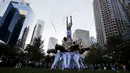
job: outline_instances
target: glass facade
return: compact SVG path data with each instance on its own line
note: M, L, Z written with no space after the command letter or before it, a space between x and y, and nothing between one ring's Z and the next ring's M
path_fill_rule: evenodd
M2 22L1 24L2 20L1 21L2 17L0 15L0 28L1 26Z
M31 37L33 35L31 35L33 31L33 29L35 25L36 20L35 17L36 17L31 7L27 5L26 5L21 4L16 6L18 9L19 7L20 12L22 10L21 14L22 13L25 13L26 17L25 22L24 20L23 27L22 28L18 39L22 41L20 42L24 42L21 40L23 35L24 35L23 32L24 34L24 30L26 27L30 27L29 28L28 34L30 34L26 36L28 37L25 39L27 39L25 43L26 45L26 43L30 43ZM27 14L26 15L26 13L27 13Z
M45 22L41 20L38 20L37 23L34 28L32 35L30 44L32 45L33 44L33 40L37 37L42 37L42 36L44 25Z
M22 39L21 37L20 43L16 43L19 44L20 47L24 49L26 40L27 40L28 33L29 31L29 27L26 27L23 32Z
M8 43L8 44L13 45L15 45L18 39L20 33L25 19L25 15L19 15L18 21L15 25L13 30L9 38Z
M0 29L0 39L7 43L10 33L11 33L8 29L9 26L12 20L14 15L16 14L14 13L19 11L15 8L14 8L12 4L10 3L2 19L2 23Z
M7 3L3 2L3 0L0 0L0 16L3 16L4 13L6 8L7 8Z
M35 15L32 10L31 7L29 7L28 5L24 4L21 3L20 5L18 2L13 2L11 1L6 10L3 16L1 25L0 30L0 40L4 41L4 42L9 44L11 45L15 45L18 39L21 39L23 35L23 32L26 27L30 27L30 28L34 27L34 25ZM29 31L29 34L31 34L31 31ZM31 30L33 30L32 28Z

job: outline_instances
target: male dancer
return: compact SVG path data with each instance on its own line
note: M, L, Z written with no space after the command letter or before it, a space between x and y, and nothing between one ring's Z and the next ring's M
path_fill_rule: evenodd
M67 29L67 41L68 45L66 55L67 59L66 57L67 61L67 68L69 68L72 55L73 53L69 50L71 49L68 49L72 44L71 32L72 22L72 16L70 16L70 23L68 25L68 17L66 17L66 21Z
M89 48L85 48L82 46L78 44L75 44L73 47L75 54L73 57L74 61L76 65L76 69L77 67L80 71L80 69L85 69L85 67L82 61L81 54L85 53L84 52L89 50Z
M74 62L76 66L77 69L80 70L80 65L79 61L80 57L79 50L79 45L77 44L76 43L73 47L74 53L74 57L73 55Z
M67 57L66 53L68 49L68 45L69 45L67 37L64 37L62 42L62 46L66 49L65 50L62 56L63 60L63 64L62 69L67 68Z
M61 57L62 58L62 56L64 55L65 49L62 45L58 45L57 43L56 45L55 48L58 51L57 54L55 55L55 58L53 63L51 67L51 71L56 66ZM62 67L62 71L64 69L64 67ZM66 61L66 60L63 60L63 61ZM64 62L65 63L65 62ZM66 66L65 66L66 67Z
M82 46L81 46L79 51L80 55L79 64L80 62L80 67L81 69L85 69L85 65L84 65L82 60L81 55L82 54L86 51L89 51L91 49L89 48L85 48Z
M84 65L82 60L81 55L82 54L85 52L85 48L84 48L81 46L79 51L80 55L79 61L80 65L81 70L82 69L85 69L85 65Z
M70 16L70 23L68 25L68 17L66 17L66 21L67 29L67 36L68 40L72 40L71 36L72 32L71 33L72 21L72 16Z

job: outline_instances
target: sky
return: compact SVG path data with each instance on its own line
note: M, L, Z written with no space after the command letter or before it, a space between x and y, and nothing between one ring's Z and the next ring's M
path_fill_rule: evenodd
M42 34L44 41L45 39L45 47L43 48L47 48L48 42L48 38L50 37L54 37L58 39L58 43L59 43L63 42L61 41L64 36L66 36L66 19L64 19L68 16L69 17L71 15L73 19L73 23L72 30L73 33L76 29L80 29L87 30L90 32L90 36L92 36L96 38L95 25L94 21L93 8L93 0L31 0L30 2L30 6L31 6L33 10L36 15L37 19L41 19L41 20L45 21L44 29L43 32L43 36ZM53 24L55 26L55 30L53 26Z
M65 35L66 37L66 17L68 17L72 16L73 20L72 32L73 34L76 29L88 30L90 32L90 36L92 36L96 38L95 25L94 21L93 4L92 5L93 1L94 0L29 0L27 1L31 4L30 5L34 12L38 20L39 19L45 21L43 33L43 38L41 38L45 41L44 45L45 43L44 49L47 49L48 45L48 41L50 37L53 37L58 39L58 43L60 44L62 43L62 39ZM54 24L54 28L53 26Z

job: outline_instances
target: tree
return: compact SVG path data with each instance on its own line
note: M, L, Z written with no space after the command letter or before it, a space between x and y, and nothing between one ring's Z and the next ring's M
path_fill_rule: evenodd
M18 48L17 48L13 46L11 46L7 44L0 43L0 55L12 55L17 53L18 52Z
M29 44L26 48L27 53L28 51L28 55L32 61L33 60L40 61L45 55L43 48L44 46L43 45L44 41L41 40L41 37L38 37L34 39L33 45L31 45Z
M88 64L97 64L101 62L102 58L100 49L93 47L95 46L90 46L90 49L87 54Z
M128 61L129 59L129 57L130 53L129 55L130 49L129 50L130 46L129 43L130 45L130 40L124 40L117 36L112 36L108 38L106 46L105 52L103 56L105 58L107 58L107 61L111 62L124 63Z

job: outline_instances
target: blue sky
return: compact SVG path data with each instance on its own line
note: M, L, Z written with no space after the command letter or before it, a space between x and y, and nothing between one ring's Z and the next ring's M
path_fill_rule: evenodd
M62 39L65 35L66 37L66 26L65 17L68 16L72 15L73 17L73 21L72 32L73 32L77 29L81 29L90 31L90 36L92 36L96 37L95 26L94 21L93 8L92 4L93 0L31 0L30 3L30 5L35 13L37 18L42 20L46 22L45 23L43 34L43 39L45 39L45 48L47 48L47 46L48 42L47 42L49 37L54 37L58 39L60 41L58 41L60 44ZM54 29L52 25L53 23L54 27L55 25L56 31Z

